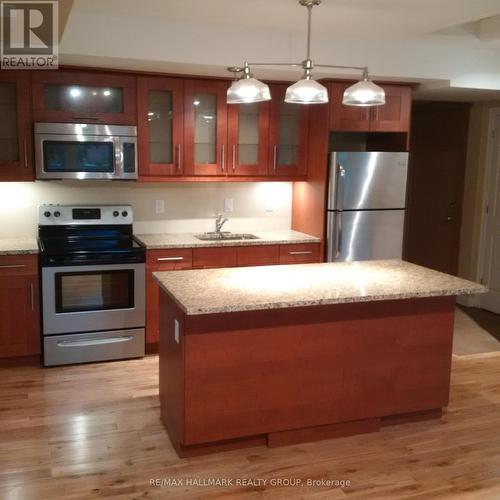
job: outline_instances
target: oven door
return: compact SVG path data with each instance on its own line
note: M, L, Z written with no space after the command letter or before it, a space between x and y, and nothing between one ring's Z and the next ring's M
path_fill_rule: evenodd
M125 264L82 266L48 267L42 269L43 334L48 335L145 327L145 264Z
M121 141L119 137L91 135L35 134L35 156L37 179L118 179L123 170Z

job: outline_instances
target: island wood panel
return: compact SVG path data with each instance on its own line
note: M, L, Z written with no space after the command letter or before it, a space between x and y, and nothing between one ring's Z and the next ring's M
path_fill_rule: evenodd
M359 303L196 316L185 316L166 294L161 293L161 316L166 318L161 331L161 342L173 336L172 315L182 323L180 342L183 346L184 378L184 433L170 437L182 445L182 452L189 451L191 446L271 433L438 409L448 404L454 307L454 297L447 297ZM178 411L166 402L166 411Z
M270 265L277 264L279 263L280 247L279 245L263 245L259 246L249 246L237 247L237 266L247 266Z
M148 250L146 254L146 344L148 352L157 352L159 339L159 313L158 309L159 301L159 288L157 283L152 276L153 272L191 269L192 265L192 249L156 249Z

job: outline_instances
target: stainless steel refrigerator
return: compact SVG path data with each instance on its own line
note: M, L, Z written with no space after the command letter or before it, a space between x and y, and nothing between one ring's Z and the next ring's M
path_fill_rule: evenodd
M327 214L327 262L401 258L402 252L404 222L405 218L408 153L370 152L336 152L330 154Z

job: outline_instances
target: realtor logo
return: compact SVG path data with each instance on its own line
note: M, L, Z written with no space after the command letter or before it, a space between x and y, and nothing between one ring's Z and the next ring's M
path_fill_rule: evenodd
M58 65L58 1L0 1L1 15L1 25L0 64L1 69L57 69Z

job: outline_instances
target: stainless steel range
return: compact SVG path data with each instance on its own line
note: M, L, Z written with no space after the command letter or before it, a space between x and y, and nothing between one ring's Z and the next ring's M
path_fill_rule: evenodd
M49 366L139 357L144 356L145 336L145 248L134 239L132 231L133 213L131 206L77 206L43 205L39 207L39 237L42 292L43 334L43 358L45 366Z

